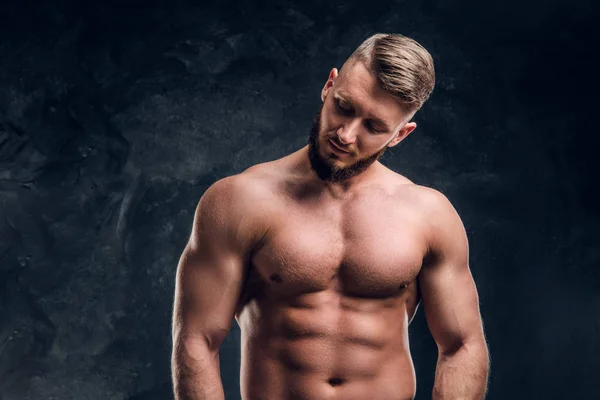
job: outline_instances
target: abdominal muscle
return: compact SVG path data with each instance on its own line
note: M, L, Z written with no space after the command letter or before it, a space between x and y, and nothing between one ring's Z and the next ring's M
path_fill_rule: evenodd
M414 398L416 387L414 368L410 355L407 330L409 318L406 313L405 300L403 295L381 299L348 297L333 290L296 296L292 299L275 300L270 296L252 299L237 316L242 334L241 390L243 400L297 399L302 400L366 399L373 400L405 400Z

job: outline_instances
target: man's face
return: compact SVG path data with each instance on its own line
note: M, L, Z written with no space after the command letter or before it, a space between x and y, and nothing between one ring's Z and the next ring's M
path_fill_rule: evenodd
M362 62L347 64L339 75L334 68L322 92L323 103L314 120L309 139L309 158L313 169L322 180L333 182L341 182L363 172L382 155L388 147L393 147L407 136L417 125L413 122L407 123L411 116L398 102L395 98L381 88L376 79L367 69Z

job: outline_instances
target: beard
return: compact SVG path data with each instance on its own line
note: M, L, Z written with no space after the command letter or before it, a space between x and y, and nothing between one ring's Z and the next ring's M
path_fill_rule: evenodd
M342 182L363 172L383 155L388 147L385 147L379 151L367 157L358 160L350 165L343 167L339 167L329 160L322 157L320 153L319 135L321 115L323 108L322 104L314 119L308 142L308 155L310 163L312 169L321 180L334 183Z

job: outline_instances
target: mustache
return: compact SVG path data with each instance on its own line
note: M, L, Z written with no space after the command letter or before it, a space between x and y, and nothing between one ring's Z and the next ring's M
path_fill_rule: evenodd
M350 147L339 142L337 135L333 135L326 138L326 139L331 141L332 142L338 147L343 150L353 155L355 155L355 150Z

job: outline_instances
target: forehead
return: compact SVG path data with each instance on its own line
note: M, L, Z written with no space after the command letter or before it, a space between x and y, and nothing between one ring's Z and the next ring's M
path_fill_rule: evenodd
M334 97L343 99L351 102L353 106L359 108L366 113L383 120L391 124L396 124L403 120L406 113L397 99L380 86L374 74L370 72L362 62L355 62L343 66L333 88L334 93Z

